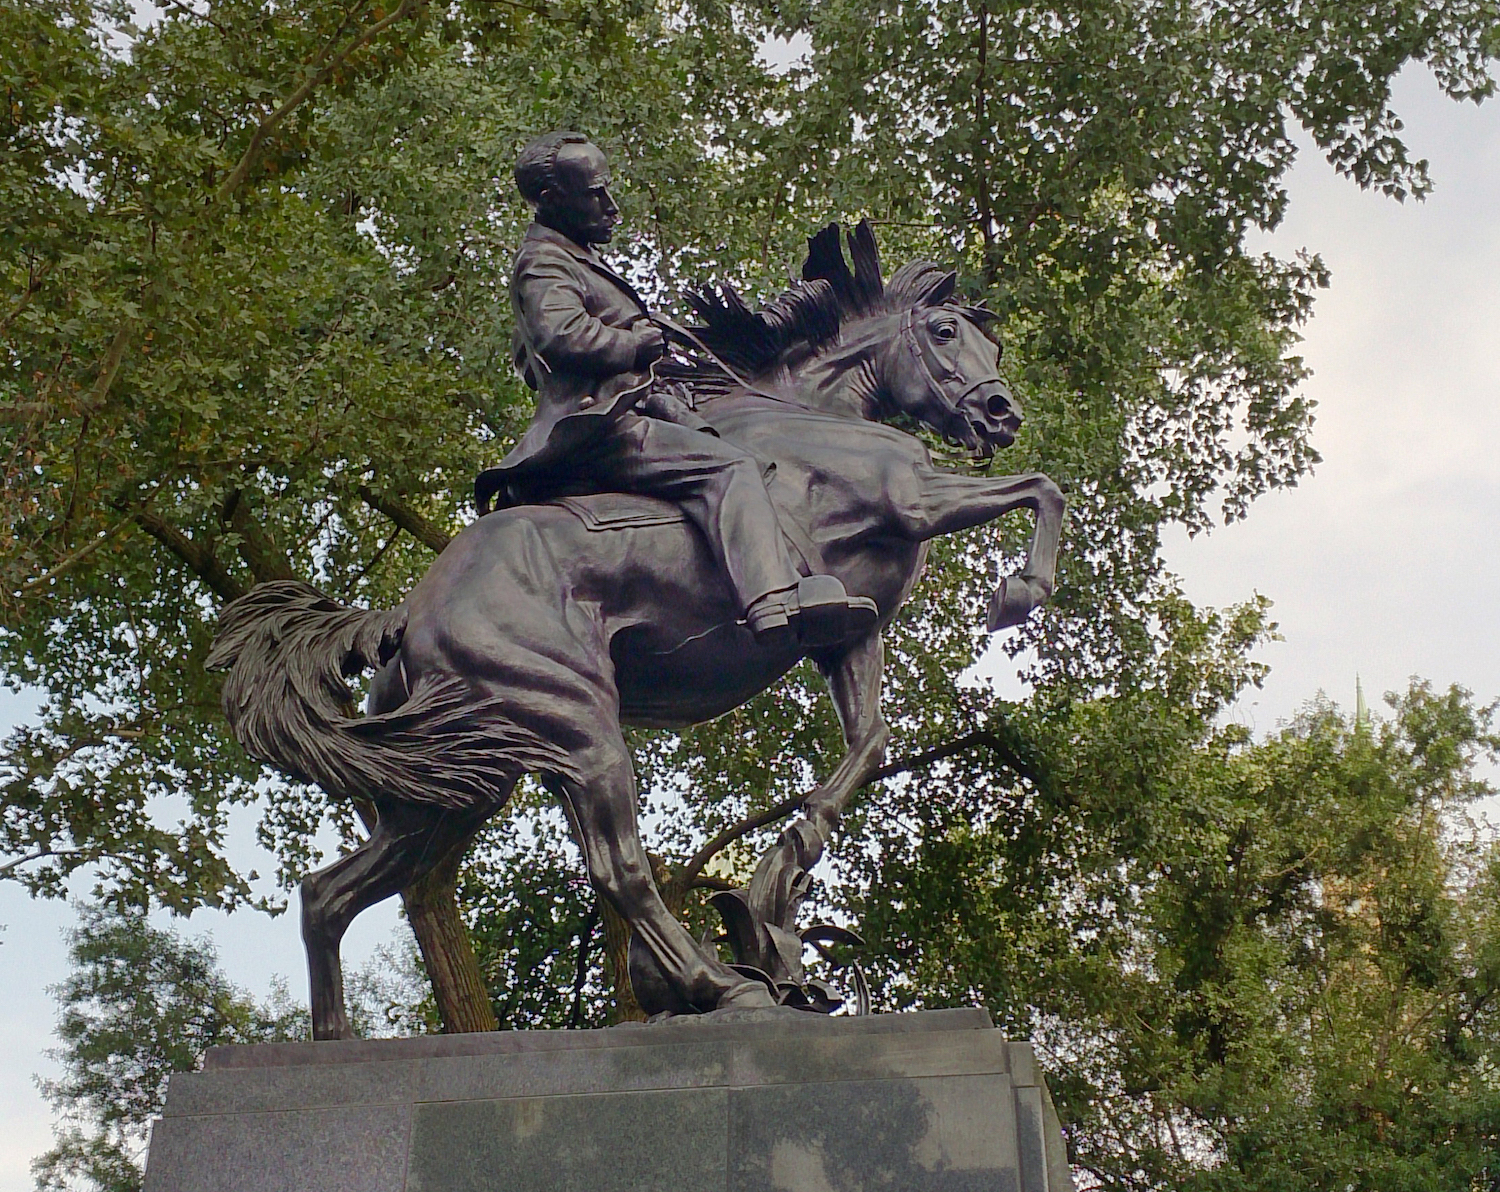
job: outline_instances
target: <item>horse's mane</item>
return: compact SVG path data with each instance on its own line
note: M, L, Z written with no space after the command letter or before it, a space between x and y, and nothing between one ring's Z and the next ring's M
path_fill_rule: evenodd
M737 291L727 283L686 291L685 298L703 324L693 328L694 334L730 367L753 376L767 371L798 347L812 352L835 337L846 322L857 317L902 310L922 303L934 305L950 300L956 275L931 261L919 260L900 267L887 282L883 280L875 235L866 219L846 236L853 269L845 258L841 225L832 223L808 239L808 254L802 269L802 280L753 312ZM979 308L966 308L976 318L994 317Z

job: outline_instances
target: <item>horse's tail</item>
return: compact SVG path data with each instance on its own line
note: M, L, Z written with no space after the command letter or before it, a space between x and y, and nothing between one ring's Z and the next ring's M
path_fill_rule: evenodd
M207 669L228 671L221 700L232 733L252 757L276 767L295 780L316 783L335 798L387 799L453 808L471 807L502 797L521 774L531 769L568 770L557 748L500 713L491 701L476 700L459 677L419 684L405 703L391 712L368 716L353 715L353 694L343 680L391 661L399 649L406 625L406 607L385 611L345 607L310 585L290 580L262 584L224 607L206 663Z

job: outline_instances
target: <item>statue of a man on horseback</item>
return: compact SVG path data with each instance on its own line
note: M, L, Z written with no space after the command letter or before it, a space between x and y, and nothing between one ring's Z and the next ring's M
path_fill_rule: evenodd
M834 575L799 576L790 558L757 458L721 438L670 389L656 384L651 365L666 352L664 337L635 288L600 258L594 246L610 241L619 216L604 153L579 133L560 132L534 139L521 152L515 171L517 187L536 212L514 265L511 294L516 321L514 359L518 371L538 396L536 414L524 437L500 465L480 475L475 492L481 511L497 496L506 504L566 493L623 492L662 497L679 506L705 536L757 641L774 646L794 639L814 647L856 637L874 626L878 609L869 597L851 597Z
M834 224L811 238L801 282L753 314L729 287L688 296L703 324L687 332L708 360L676 368L693 401L676 400L657 383L664 343L636 291L596 256L617 218L603 153L575 133L535 141L521 154L517 182L538 213L515 265L516 362L537 392L537 415L516 450L475 484L481 511L498 495L501 505L460 532L396 609L350 609L296 580L262 584L224 609L208 665L227 671L222 700L232 731L252 756L378 812L368 840L302 881L302 929L308 955L315 1038L348 1036L338 945L353 918L460 853L528 773L560 800L595 890L630 925L630 983L647 1013L699 1013L779 1005L829 1010L837 1002L802 970L798 912L815 866L851 798L880 771L890 733L881 712L882 631L913 592L931 539L986 524L1018 509L1035 516L1023 566L1001 580L986 610L990 631L1020 623L1051 596L1065 501L1046 475L959 475L937 468L922 440L888 423L913 421L985 458L1015 440L1021 409L998 371L999 346L984 330L992 315L955 297L955 274L931 262L911 262L885 277L868 223L847 236ZM823 673L847 743L844 760L812 790L743 888L716 893L731 955L693 938L660 897L640 834L633 760L621 726L683 727L719 716L764 690L806 655ZM343 679L374 669L363 716Z

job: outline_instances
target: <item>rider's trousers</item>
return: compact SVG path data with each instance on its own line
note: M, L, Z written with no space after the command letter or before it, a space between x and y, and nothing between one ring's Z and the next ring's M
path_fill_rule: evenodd
M569 460L569 471L586 480L591 491L635 493L663 498L677 504L705 535L718 561L730 580L742 611L763 595L796 586L799 576L792 562L764 482L759 461L714 435L633 412L622 415L603 437L577 451Z

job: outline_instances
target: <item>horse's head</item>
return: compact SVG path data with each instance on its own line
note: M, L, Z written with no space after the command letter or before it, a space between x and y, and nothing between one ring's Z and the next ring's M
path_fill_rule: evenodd
M905 414L984 459L1014 442L1021 423L1021 406L998 371L1000 348L984 331L995 316L982 308L964 305L955 299L956 274L926 260L901 266L888 281L882 280L879 256L872 228L863 220L847 237L853 269L845 259L839 225L832 225L809 240L809 255L803 270L804 280L828 285L849 339L882 344L875 365L877 417Z
M809 239L802 282L754 313L731 287L708 288L685 295L705 324L690 338L732 376L797 394L796 400L813 407L864 418L910 417L983 458L1013 443L1021 422L1021 406L998 373L999 347L983 330L995 316L983 309L955 301L956 275L927 260L905 265L884 282L873 230L864 220L847 236L850 260L845 259L841 226L833 223Z
M1013 443L1022 420L1021 406L999 374L1000 346L985 333L984 325L994 317L987 311L952 303L955 274L945 273L936 278L930 290L918 301L901 312L896 336L889 346L882 370L886 401L895 409L985 458Z

